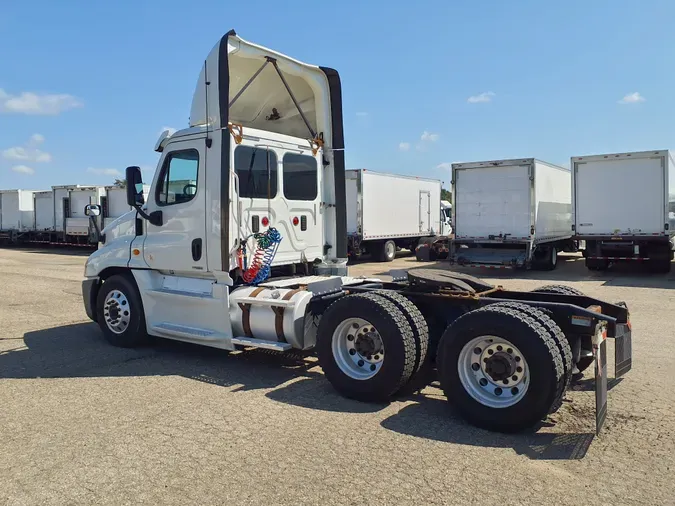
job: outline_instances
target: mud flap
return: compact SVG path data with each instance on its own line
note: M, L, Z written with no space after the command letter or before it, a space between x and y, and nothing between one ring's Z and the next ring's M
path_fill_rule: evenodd
M632 340L631 331L628 325L625 324L621 325L617 324L617 335L614 340L615 348L615 377L618 378L624 375L632 369Z
M605 422L607 411L607 349L606 340L603 339L595 350L595 382L596 412L596 435L599 435Z

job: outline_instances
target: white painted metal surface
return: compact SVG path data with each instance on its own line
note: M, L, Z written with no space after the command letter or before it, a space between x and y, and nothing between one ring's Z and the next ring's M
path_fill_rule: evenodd
M100 204L100 197L105 196L105 189L101 186L81 186L69 188L68 194L70 207L70 214L66 218L66 234L71 235L88 236L90 228L90 220L84 213L85 206L89 204Z
M517 159L453 164L454 201L453 212L453 225L456 239L486 240L495 239L528 241L533 237L535 242L563 239L572 235L571 190L570 170L533 159Z
M36 231L53 231L55 223L54 204L54 193L52 190L35 192L34 197L35 224L34 229Z
M381 173L363 169L347 170L347 233L352 234L360 234L363 240L428 236L440 233L441 203L440 204L441 181L416 177Z
M0 230L12 230L22 232L33 229L34 215L34 211L33 194L36 192L29 190L0 190Z
M103 214L103 225L104 227L127 212L131 211L131 207L127 204L126 195L126 188L124 188L113 186L105 186L106 207Z
M675 217L671 212L675 210L675 188L673 154L666 150L573 157L575 224L576 233L581 237L621 235L638 236L668 235L674 233ZM664 228L669 223L668 231Z

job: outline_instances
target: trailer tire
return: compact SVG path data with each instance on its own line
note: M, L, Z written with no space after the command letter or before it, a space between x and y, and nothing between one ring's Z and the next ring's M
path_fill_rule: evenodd
M517 432L534 426L548 415L565 383L565 376L563 360L554 338L549 331L534 319L518 309L488 306L479 310L471 311L460 317L446 329L439 345L438 373L442 388L448 399L464 418L474 425L485 429L502 432ZM516 387L505 387L506 394L500 385L511 380L496 375L503 372L510 377L514 363L523 366L511 377L519 379ZM502 346L497 353L493 351L494 346Z
M415 362L413 370L413 374L417 373L425 362L428 355L429 341L429 330L427 322L421 312L414 303L404 296L396 292L385 290L377 290L372 292L388 300L396 306L403 314L410 325L415 343L416 351Z
M384 262L390 262L394 260L396 256L397 246L393 240L386 240L378 245L377 256L379 261Z
M97 321L106 340L114 346L129 348L147 345L152 340L147 333L143 304L135 282L128 275L118 274L107 278L99 288L96 305Z
M532 293L548 293L566 295L570 295L585 296L585 294L579 290L575 288L569 286L563 285L546 285L533 290L532 289Z
M346 295L335 302L324 312L318 329L316 350L319 362L327 379L338 392L348 398L368 402L386 402L409 381L415 367L416 347L412 329L402 311L394 304L380 295L370 293Z
M546 257L538 262L539 268L545 271L550 271L554 270L557 266L558 260L557 250L556 246L552 244L552 245L546 247Z
M548 309L539 308L522 303L514 302L499 302L485 307L493 308L498 307L504 307L519 310L535 320L549 331L550 335L554 338L559 351L563 360L563 364L565 377L565 382L558 394L556 400L552 405L550 413L553 413L559 410L563 403L565 395L571 382L574 366L572 350L569 341L566 337L561 328L552 317L552 313Z

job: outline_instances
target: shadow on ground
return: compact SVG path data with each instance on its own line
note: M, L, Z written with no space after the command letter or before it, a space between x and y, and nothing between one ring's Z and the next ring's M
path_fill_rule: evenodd
M69 256L89 257L97 248L93 246L71 247L73 246L46 245L43 247L30 247L22 246L0 245L0 249L3 249L17 251L24 253L47 254Z
M324 411L355 413L375 413L387 406L380 404L368 404L346 399L335 392L321 372L315 357L300 353L280 353L257 350L228 353L217 349L160 339L150 347L135 349L116 348L105 342L96 323L82 323L32 332L24 334L24 347L0 352L0 379L117 377L177 375L228 388L234 393L259 389L271 390L265 394L269 399L286 404ZM593 439L592 434L547 434L538 432L515 435L503 435L480 430L467 424L454 413L438 389L424 386L435 385L433 371L429 372L403 391L398 400L414 401L381 423L384 428L398 433L442 442L487 447L509 448L532 459L582 459ZM12 344L19 344L19 340L12 340Z

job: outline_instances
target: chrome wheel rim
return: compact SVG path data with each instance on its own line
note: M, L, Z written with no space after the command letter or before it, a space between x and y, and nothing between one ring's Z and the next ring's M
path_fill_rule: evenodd
M475 400L485 406L492 408L505 408L515 405L526 395L530 381L530 372L525 358L518 348L504 338L490 335L477 337L468 342L461 350L457 363L459 379L467 393Z
M381 368L384 360L385 353L383 340L376 328L369 322L360 318L348 318L338 325L332 336L332 351L335 362L341 371L350 378L358 380L368 380L377 374Z
M128 327L130 322L131 310L128 300L124 293L118 290L112 290L106 296L103 310L105 322L110 331L116 334L122 334Z
M386 243L385 246L385 253L388 258L390 258L394 256L396 251L396 247L394 243Z

